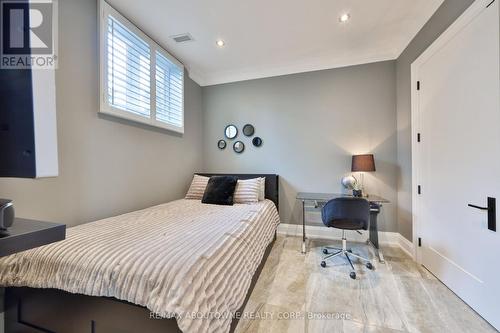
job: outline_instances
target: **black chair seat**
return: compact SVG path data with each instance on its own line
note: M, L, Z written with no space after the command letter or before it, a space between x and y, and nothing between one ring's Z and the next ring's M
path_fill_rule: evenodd
M349 219L337 219L339 220L334 220L329 222L327 226L339 229L350 230L367 230L367 226L365 221L363 220Z
M329 201L322 209L322 219L325 226L330 227L347 230L361 230L359 229L367 230L369 222L370 206L367 200L363 198L341 197Z

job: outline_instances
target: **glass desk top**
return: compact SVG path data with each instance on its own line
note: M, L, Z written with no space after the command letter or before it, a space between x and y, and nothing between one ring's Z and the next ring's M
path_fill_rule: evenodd
M332 193L318 193L302 192L298 192L296 199L303 201L312 201L325 202L331 200L335 198L344 197L351 197L353 196L348 194ZM363 197L368 201L380 204L386 203L390 203L390 201L384 198L374 195L368 195Z

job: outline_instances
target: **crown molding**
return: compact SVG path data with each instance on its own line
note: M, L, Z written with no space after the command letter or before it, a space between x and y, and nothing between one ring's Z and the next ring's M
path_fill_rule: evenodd
M188 66L190 67L186 67L188 74L189 78L190 78L200 86L206 86L205 75L203 72L198 69L193 67L194 66Z
M327 56L320 58L310 59L282 66L269 66L257 68L244 69L231 71L223 71L211 73L203 73L202 71L191 68L189 71L189 75L195 82L201 86L209 86L242 81L286 75L338 68L365 64L383 61L395 60L397 57L396 51L391 53L374 55L367 57L337 59Z

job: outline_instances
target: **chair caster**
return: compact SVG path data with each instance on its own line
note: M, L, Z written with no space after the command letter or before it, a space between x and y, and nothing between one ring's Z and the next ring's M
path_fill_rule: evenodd
M325 268L326 266L326 262L324 261L322 261L320 265L321 265L321 267Z
M373 270L375 268L373 266L369 261L366 265L366 266L369 270Z
M356 273L355 272L351 272L350 274L350 278L355 280L356 278Z
M324 250L323 248L323 253L326 254L330 253L327 251L329 250L325 248Z
M346 251L350 252L348 253L352 253L352 249L350 249Z

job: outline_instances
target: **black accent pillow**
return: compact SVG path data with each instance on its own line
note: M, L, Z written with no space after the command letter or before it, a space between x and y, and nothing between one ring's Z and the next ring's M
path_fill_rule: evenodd
M209 180L202 199L202 203L208 204L227 205L233 205L233 198L237 183L237 178L232 176L212 176Z

